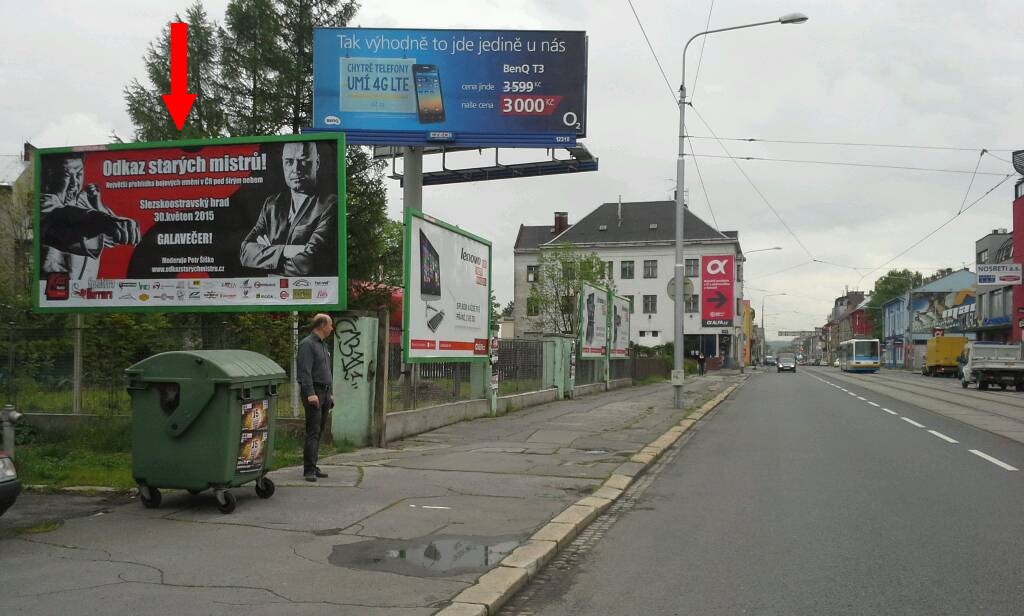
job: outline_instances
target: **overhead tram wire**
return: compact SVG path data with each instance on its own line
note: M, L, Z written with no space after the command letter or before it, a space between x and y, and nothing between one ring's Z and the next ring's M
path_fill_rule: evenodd
M755 191L797 243L812 260L815 258L813 254L800 239L771 204L731 154L723 142L719 140L718 144L731 160L736 167ZM707 129L714 135L715 133L698 109L691 105L691 108ZM690 156L695 156L692 152Z
M676 95L676 91L672 86L668 79L666 74L654 50L650 40L631 0L627 1L644 38L655 62L662 76L664 81L670 92L674 105L678 105L678 99Z
M873 269L860 277L857 282L857 286L867 276L885 267L931 237L954 220L962 215L994 191L1005 182L1016 174L1006 174L1005 177L969 205L953 216L948 219L936 228L904 250L884 263Z
M636 21L639 27L654 60L672 97L673 105L677 106L679 102L663 68L659 60L651 42L639 17L631 0L627 0ZM702 176L700 169L695 160L695 167L697 171L698 178L716 230L721 231L708 195ZM710 22L710 12L709 10L708 22ZM702 44L701 59L703 54L703 46ZM696 76L693 84L696 85ZM700 63L698 66L698 77ZM714 4L712 0L712 9ZM691 152L692 150L692 141L691 143Z
M691 153L690 156L696 157L725 159L755 161L790 163L801 164L810 164L872 168L946 173L969 174L1002 177L1004 173L952 169L917 167L910 166L861 163L799 159L789 159L747 156L700 154Z
M861 147L938 150L953 151L977 151L983 148L972 147L936 146L901 144L887 144L871 143L795 140L748 138L722 137L699 135L687 135L692 139L712 139L724 141L732 141L756 143L768 143L802 145L821 145L828 146ZM1014 152L1015 148L984 148L991 156L991 152ZM1011 162L1004 159L998 159L1004 162Z
M986 149L982 149L979 154L977 162L966 192L963 199L960 207L957 213L958 215L962 212L968 198L975 179L977 176L981 161L986 153Z
M697 82L699 78L703 55L708 37L704 36L702 40L701 48L696 71L692 85L690 89L691 93L690 97L691 105L695 95ZM711 0L705 27L705 31L710 30L710 23L715 1L716 0ZM692 150L692 142L691 144L691 152Z
M816 262L812 259L800 263L772 273L759 276L752 278L747 278L747 280L758 280L769 277L784 273Z

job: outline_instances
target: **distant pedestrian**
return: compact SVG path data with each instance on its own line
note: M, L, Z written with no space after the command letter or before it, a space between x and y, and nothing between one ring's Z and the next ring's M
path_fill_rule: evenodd
M312 332L300 342L297 355L297 380L299 384L305 415L305 440L303 452L303 471L305 480L312 482L328 476L317 466L320 442L330 417L329 412L334 405L332 394L331 358L329 348L325 341L333 332L333 322L329 315L320 313L314 316L312 322Z
M698 373L701 376L705 375L706 357L702 350L697 353Z

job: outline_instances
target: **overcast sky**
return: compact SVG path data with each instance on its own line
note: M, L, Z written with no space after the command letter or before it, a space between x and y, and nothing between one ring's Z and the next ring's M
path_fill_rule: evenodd
M796 10L811 17L804 25L775 25L712 35L689 47L687 77L694 110L686 115L690 135L796 141L869 143L933 148L893 148L692 140L697 159L687 158L686 183L693 211L720 230L737 230L745 252L780 245L784 250L748 254L746 295L758 310L767 293L787 293L766 299L765 320L771 339L777 330L819 327L844 288L870 290L876 277L895 266L931 273L938 268L974 266L974 241L995 228L1011 228L1012 177L940 231L881 270L871 272L911 246L1012 173L1009 149L1024 149L1024 36L1024 3L1019 0L728 0L679 2L632 0L668 81L659 70L627 0L433 0L367 0L352 24L367 27L585 30L589 36L588 149L600 159L600 172L543 178L508 180L425 188L424 210L494 241L496 295L503 304L512 297L512 249L518 225L550 224L555 210L566 210L574 223L602 202L671 199L675 181L678 111L672 97L679 84L683 44L694 33L710 29L768 20ZM162 26L191 1L37 0L27 3L1 2L0 37L6 44L0 63L0 152L15 154L25 139L40 147L108 142L112 131L127 138L133 133L121 95L124 85L143 74L142 55ZM784 162L738 161L701 155L724 155L723 146L734 156L917 167L964 171L957 173ZM545 159L546 151L501 151L502 162ZM398 181L388 180L390 216L399 218L402 205ZM453 157L448 166L492 164L493 150L479 160ZM212 19L221 22L226 0L205 2ZM440 161L427 158L425 170L439 169Z

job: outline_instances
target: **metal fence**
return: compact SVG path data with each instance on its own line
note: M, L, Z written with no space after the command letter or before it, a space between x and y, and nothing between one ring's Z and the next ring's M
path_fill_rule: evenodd
M128 336L113 317L86 320L86 327L10 327L0 330L0 404L12 404L22 412L71 413L75 406L75 336L81 336L81 413L114 415L131 413L124 369L158 352L186 349L248 349L268 356L289 372L291 367L293 336L290 314L272 318L262 314L257 327L251 323L208 318L196 327L146 327L134 322ZM471 399L470 364L441 362L402 367L401 344L390 344L387 411L397 411ZM501 340L496 368L501 396L543 389L544 343L539 340ZM611 361L611 378L643 380L655 376L668 377L667 363L657 358L634 358ZM292 408L290 379L279 389L278 416L301 416L301 405ZM576 385L595 383L596 361L579 359L576 364ZM297 335L307 334L303 327Z

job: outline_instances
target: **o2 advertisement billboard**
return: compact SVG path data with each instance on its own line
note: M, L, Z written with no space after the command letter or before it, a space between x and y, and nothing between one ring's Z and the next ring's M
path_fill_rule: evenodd
M703 327L730 327L734 326L735 310L735 294L734 290L735 280L735 270L734 255L703 255L701 259L701 318Z
M317 28L313 35L313 130L345 131L351 144L425 145L435 143L481 147L494 146L573 146L586 132L587 33L579 31L416 30L359 28Z
M579 313L580 343L580 357L584 359L602 358L606 357L608 341L608 312L609 294L606 289L583 282L581 287Z
M414 210L407 210L405 217L405 260L403 356L406 362L489 360L490 336L491 243L456 227Z
M344 140L339 136L320 134L45 149L37 151L34 231L35 304L41 311L216 311L342 309L346 306L345 202Z

